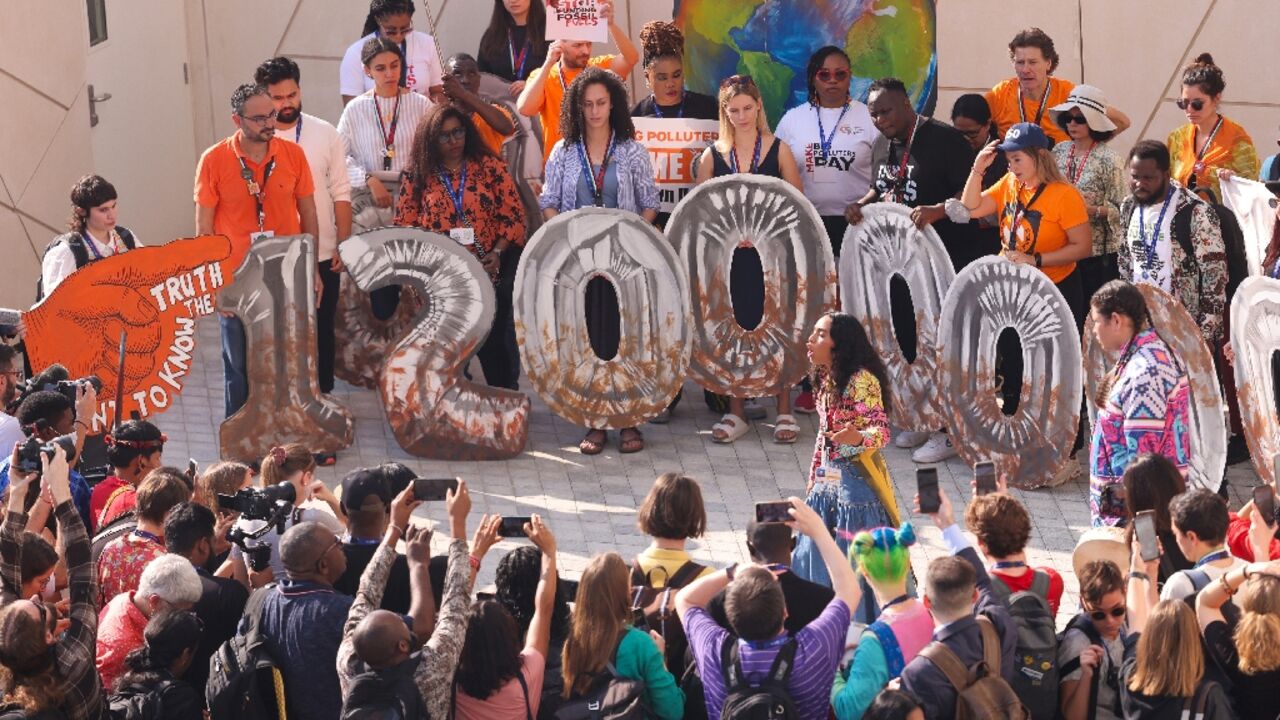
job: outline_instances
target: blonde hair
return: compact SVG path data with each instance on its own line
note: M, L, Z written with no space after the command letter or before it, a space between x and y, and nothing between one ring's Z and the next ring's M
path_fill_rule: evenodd
M1243 612L1234 633L1234 638L1239 658L1239 670L1248 676L1280 669L1280 578L1271 575L1255 574L1242 587L1236 602Z
M1205 667L1198 624L1194 612L1181 600L1163 600L1152 608L1145 627L1138 641L1136 667L1127 684L1130 691L1151 697L1177 697L1184 698L1193 696L1204 674Z
M623 559L614 551L594 557L582 573L571 617L570 630L562 651L563 695L566 699L576 692L583 693L589 688L594 674L602 670L612 657L631 616L629 569Z
M1032 158L1036 164L1036 175L1038 184L1043 185L1054 183L1068 183L1063 175L1054 156L1049 149L1039 147L1025 150Z
M762 138L769 134L767 115L759 88L748 76L734 76L721 85L718 95L719 119L719 136L715 143L716 149L723 153L727 153L733 148L734 138L734 127L728 118L727 106L738 95L748 95L756 101L757 107L756 129Z

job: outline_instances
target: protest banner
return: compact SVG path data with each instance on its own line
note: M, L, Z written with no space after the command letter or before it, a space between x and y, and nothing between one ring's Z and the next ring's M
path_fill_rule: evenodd
M56 362L64 365L73 379L94 375L102 381L98 407L90 421L90 432L95 434L109 428L116 414L117 388L123 384L121 416L146 418L167 410L181 392L195 355L197 319L215 311L215 295L230 283L244 253L234 253L231 241L222 235L180 239L161 246L143 247L94 262L74 272L32 310L23 314L26 347L32 367L42 369ZM124 378L117 377L121 334L126 334Z
M600 16L598 0L546 0L546 40L609 42L608 22Z
M660 212L669 213L693 188L695 180L696 161L705 148L718 138L718 121L691 119L634 117L633 122L636 129L636 140L647 148L653 165L661 203Z

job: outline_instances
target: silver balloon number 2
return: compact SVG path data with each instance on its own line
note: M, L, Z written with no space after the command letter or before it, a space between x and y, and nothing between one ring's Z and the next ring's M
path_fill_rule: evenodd
M487 336L493 320L496 299L492 283L475 256L449 238L420 229L394 227L374 230L351 237L340 246L341 258L356 286L364 292L395 284L414 290L423 303L406 334L391 347L379 371L378 384L387 418L401 447L416 456L453 460L506 459L520 454L527 440L530 403L523 393L476 384L461 376L466 365Z

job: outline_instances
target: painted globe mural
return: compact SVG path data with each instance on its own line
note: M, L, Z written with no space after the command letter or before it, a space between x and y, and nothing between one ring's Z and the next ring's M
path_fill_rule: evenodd
M865 101L871 81L888 75L901 79L907 86L918 111L932 114L937 92L937 72L935 0L676 0L674 18L685 34L686 85L689 89L715 96L721 79L734 74L750 74L760 87L771 125L775 125L785 110L807 101L806 65L810 54L822 46L833 45L844 48L852 60L852 97Z

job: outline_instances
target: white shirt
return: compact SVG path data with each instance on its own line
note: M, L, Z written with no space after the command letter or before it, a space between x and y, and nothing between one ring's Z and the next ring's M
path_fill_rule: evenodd
M3 412L0 412L0 448L7 448L12 454L12 449L16 443L25 441L26 437L21 428L19 421L14 417Z
M1163 199L1153 205L1147 206L1136 204L1126 232L1126 241L1129 245L1132 262L1131 276L1134 282L1152 285L1166 292L1172 292L1172 224L1178 201L1178 193L1176 189L1159 228L1153 228L1160 216ZM1146 242L1150 244L1152 231L1159 233L1152 260L1148 268L1147 254L1148 250L1139 234L1139 222L1141 218L1146 236Z
M1187 576L1188 571L1180 571L1170 576L1164 585L1160 595L1160 600L1176 599L1180 600L1194 594L1196 590L1191 579ZM1207 564L1199 568L1208 576L1210 583L1219 580L1222 576L1231 571L1246 566L1245 561L1233 557L1231 563L1225 567L1217 567L1213 564Z
M415 31L405 37L405 51L407 67L406 87L425 96L431 87L442 84L442 71L434 39L427 33ZM355 42L346 50L340 65L340 94L346 96L357 96L374 88L373 80L366 75L361 60L361 54L364 44L376 34L369 34Z
M317 258L321 262L332 259L336 251L337 232L334 202L351 202L351 186L346 164L347 153L345 141L334 126L326 121L303 112L294 128L277 130L277 137L296 142L303 150L310 168L315 189L314 198L317 212L319 232Z
M317 522L330 530L337 536L345 532L345 528L327 508L304 504L297 508L297 522ZM274 527L257 540L247 540L246 544L251 548L267 545L271 547L270 565L274 573L276 583L286 578L285 569L279 550L280 536ZM247 533L257 532L265 526L265 520L249 520L242 517L236 520L235 526L241 528ZM248 571L248 560L239 546L233 544L230 556L233 560L243 558ZM296 524L290 516L285 525L286 530Z
M784 115L777 128L776 135L788 144L800 170L805 194L822 216L842 216L847 206L865 195L870 185L872 145L879 134L865 105L857 101L851 101L845 108L822 108L806 103L791 109ZM830 155L824 154L821 143L831 138ZM819 114L821 114L821 134L826 136L820 139Z
M368 173L382 170L386 144L383 129L390 130L390 119L394 112L395 98L378 98L370 90L353 99L344 109L337 128L347 146L347 165L351 188L364 187ZM420 121L434 105L425 96L410 92L400 94L400 104L393 143L394 153L390 168L391 172L401 172L409 164L413 136ZM383 121L379 126L378 113L382 113ZM399 188L387 188L394 193Z
M74 254L64 241L49 249L42 259L42 289L46 298L57 286L77 269ZM115 239L113 244L107 244L98 240L86 229L82 236L87 239L86 248L91 261L100 257L105 258L128 250L121 239ZM134 242L136 247L143 245L134 232Z

